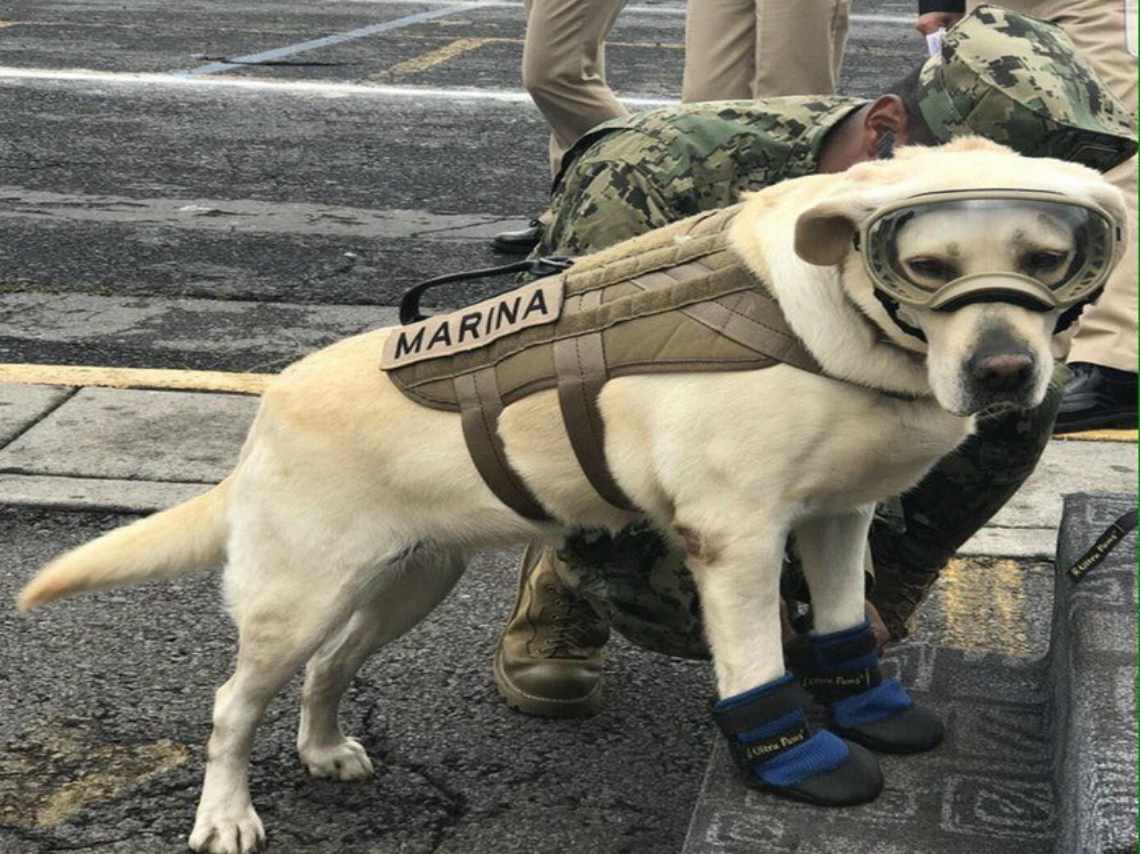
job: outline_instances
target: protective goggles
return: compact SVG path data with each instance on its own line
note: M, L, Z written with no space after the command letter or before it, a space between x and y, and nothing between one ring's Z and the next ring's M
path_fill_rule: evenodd
M917 195L881 208L862 225L858 240L869 276L878 292L904 306L949 311L971 302L1004 300L1042 311L1068 308L1092 300L1105 282L1124 246L1122 225L1101 207L1052 192L997 189L942 192Z

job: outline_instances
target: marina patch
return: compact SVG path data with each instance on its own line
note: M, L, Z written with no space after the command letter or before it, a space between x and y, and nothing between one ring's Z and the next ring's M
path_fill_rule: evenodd
M432 317L394 329L385 344L381 364L384 371L443 356L480 348L498 339L523 329L553 322L560 316L563 301L564 281L559 277L535 282L457 311Z

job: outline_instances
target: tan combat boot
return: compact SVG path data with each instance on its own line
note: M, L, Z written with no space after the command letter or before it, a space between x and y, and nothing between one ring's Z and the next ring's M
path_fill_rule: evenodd
M510 706L528 714L553 717L584 717L596 714L601 708L603 696L603 647L609 635L609 626L590 603L565 588L555 570L556 552L532 544L524 551L520 567L519 589L514 610L502 635L494 658L494 673L498 690Z

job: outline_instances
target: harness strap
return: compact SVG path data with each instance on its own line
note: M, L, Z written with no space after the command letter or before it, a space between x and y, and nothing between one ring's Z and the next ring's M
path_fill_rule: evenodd
M580 467L593 488L605 501L622 510L633 511L635 507L615 481L605 460L604 437L604 423L598 407L598 395L608 378L601 331L559 340L553 346L559 401L564 423L571 445ZM601 291L595 290L582 295L581 310L589 310L601 304Z
M426 316L420 312L420 300L425 292L440 285L460 281L466 281L513 273L527 272L538 278L556 274L565 270L573 265L573 259L560 256L546 256L535 259L530 258L500 266L466 271L438 276L418 283L406 291L401 299L399 310L400 324L405 325L425 320Z
M453 380L456 397L460 405L462 430L467 447L476 468L488 486L501 501L521 516L536 521L550 521L550 517L524 483L509 465L502 440L498 433L498 420L503 408L494 368L488 367L473 373L458 376Z

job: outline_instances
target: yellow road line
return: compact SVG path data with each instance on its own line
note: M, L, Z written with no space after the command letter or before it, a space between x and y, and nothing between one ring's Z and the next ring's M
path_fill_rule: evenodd
M412 74L419 73L492 43L506 43L522 45L525 41L521 38L495 37L466 37L453 40L439 48L393 65L367 78L372 81L389 82ZM683 49L683 43L637 42L607 42L607 48L648 48ZM415 37L427 40L433 37Z
M1112 442L1127 442L1136 443L1138 439L1138 431L1134 429L1102 429L1075 433L1059 434L1053 438L1064 441L1089 441Z
M391 81L415 73L422 72L458 56L477 49L492 39L465 36L465 38L456 39L441 47L396 64L368 78L375 81Z
M0 364L0 383L13 384L35 384L69 386L99 386L104 387L196 391L229 392L256 395L261 393L274 375L270 374L166 369L144 369L92 366L47 365L41 364Z
M122 388L241 393L255 395L260 394L274 377L274 374L170 369L145 369L112 367L15 363L0 365L0 384L34 384L78 387L91 386ZM1059 435L1053 438L1063 441L1138 442L1138 431L1134 429L1106 429Z

